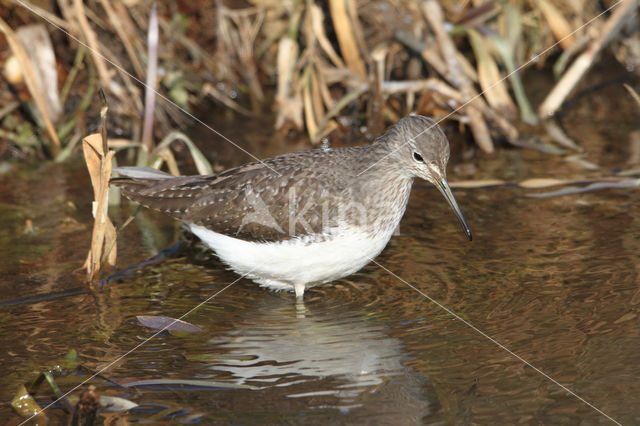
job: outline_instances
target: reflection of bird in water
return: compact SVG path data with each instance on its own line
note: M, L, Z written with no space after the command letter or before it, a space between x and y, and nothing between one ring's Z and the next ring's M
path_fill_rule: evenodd
M419 116L410 116L402 119L372 144L355 148L323 149L287 154L236 168L214 175L173 177L157 170L142 168L116 168L123 177L111 180L125 196L147 207L162 211L183 222L236 272L272 289L294 291L300 299L308 287L336 280L358 271L382 251L397 227L404 213L414 178L419 177L432 183L440 190L460 221L469 240L471 234L446 180L445 168L449 157L449 142L441 129L433 120Z
M393 415L393 424L406 424L406 419L419 419L429 414L431 405L423 396L427 380L421 375L404 366L403 362L407 360L401 340L387 336L384 324L378 320L346 305L319 306L314 302L308 305L304 316L300 317L286 300L278 297L261 299L260 305L251 309L233 329L211 340L212 347L206 351L214 360L219 353L221 358L208 366L227 379L230 373L234 383L252 385L272 392L278 389L290 398L306 398L324 406L331 400L332 407L343 411L362 410L363 415Z

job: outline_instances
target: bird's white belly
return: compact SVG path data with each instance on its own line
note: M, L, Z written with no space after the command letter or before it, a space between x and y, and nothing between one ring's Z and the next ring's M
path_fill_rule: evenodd
M278 290L293 290L296 284L308 287L338 279L355 272L368 263L384 249L393 232L380 232L372 236L363 232L352 232L338 233L329 239L312 243L296 238L280 242L257 243L241 240L214 232L198 225L188 224L190 230L217 254L221 260L227 264L237 273L245 276L264 286Z

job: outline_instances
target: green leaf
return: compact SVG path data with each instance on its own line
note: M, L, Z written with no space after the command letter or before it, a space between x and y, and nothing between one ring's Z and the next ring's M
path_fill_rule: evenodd
M157 330L162 330L192 333L197 332L203 332L201 328L184 321L164 316L141 316L136 317L139 323L146 327L148 327Z

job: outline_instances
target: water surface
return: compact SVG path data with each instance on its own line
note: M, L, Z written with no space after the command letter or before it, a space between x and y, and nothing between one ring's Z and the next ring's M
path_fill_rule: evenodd
M474 242L467 242L455 218L438 192L421 183L415 187L401 229L376 261L351 277L307 292L304 307L296 306L293 295L272 293L242 279L185 318L205 331L189 335L160 334L102 374L117 384L149 379L188 379L207 380L246 388L119 388L98 377L92 380L100 392L127 398L141 405L131 412L100 419L126 418L130 422L180 422L261 423L492 424L534 423L607 424L607 418L496 344L501 344L624 425L640 423L640 346L638 269L640 248L639 192L630 188L546 199L526 198L527 190L514 187L456 190L456 196L473 231ZM9 402L19 384L29 382L41 371L63 364L63 356L73 348L79 355L79 362L90 370L99 370L154 333L136 322L136 315L180 316L238 278L215 259L191 245L175 257L102 289L50 300L26 301L0 308L1 400ZM19 167L0 177L0 287L3 301L85 287L80 267L86 255L91 229L88 181L81 163L63 166ZM492 178L519 180L534 177L584 177L608 175L612 169L627 167L629 132L638 127L629 102L626 114L594 115L592 105L624 99L624 89L612 87L584 99L563 119L572 136L583 144L600 169L592 172L558 157L531 151L502 149L494 159L453 160L449 180ZM122 236L119 263L123 267L142 260L171 245L182 234L176 223L153 212L142 212ZM290 146L260 135L260 123L224 133L245 143L261 155L286 151ZM90 376L84 369L58 379L63 391ZM126 205L111 212L120 224L135 207ZM56 406L47 412L54 423L66 422L64 411ZM438 306L431 298L491 337L492 341ZM228 167L245 159L218 154L218 162ZM12 409L6 404L0 410L2 421L17 421ZM53 394L44 387L38 401L45 404ZM210 152L225 153L219 141Z

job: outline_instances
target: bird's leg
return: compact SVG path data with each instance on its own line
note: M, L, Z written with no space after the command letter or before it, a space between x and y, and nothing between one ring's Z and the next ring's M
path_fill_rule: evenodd
M296 296L297 299L301 301L303 298L305 290L305 284L303 283L296 283L295 285L294 283L294 288Z
M298 284L294 284L294 287L296 295L296 317L300 319L301 318L305 318L306 308L304 304L304 299L303 297L305 289L305 284L296 283Z

